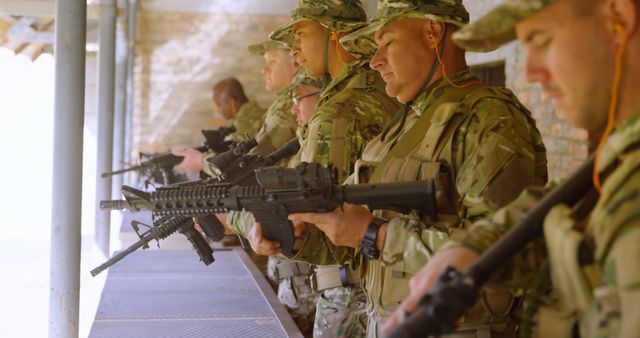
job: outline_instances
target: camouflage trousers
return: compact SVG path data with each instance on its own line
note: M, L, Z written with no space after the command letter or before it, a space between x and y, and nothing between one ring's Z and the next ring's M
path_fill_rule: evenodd
M289 260L281 256L270 256L268 260L267 269L267 276L272 285L277 285L277 295L280 303L285 306L300 330L306 337L311 335L313 328L313 321L315 316L316 304L318 298L318 294L312 291L309 280L309 274L303 275L298 275L278 280L277 265L283 262L289 262Z
M366 337L367 316L366 313L366 297L360 285L332 288L323 291L319 297L316 312L313 335L314 338L355 337Z

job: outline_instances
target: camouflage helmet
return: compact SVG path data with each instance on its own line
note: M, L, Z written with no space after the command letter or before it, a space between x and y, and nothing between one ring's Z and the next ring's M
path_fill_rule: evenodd
M249 45L248 48L249 52L255 55L262 56L268 51L274 49L281 49L285 51L289 51L290 47L286 44L277 41L268 40L257 44Z
M469 22L469 14L460 0L378 0L378 7L375 16L367 26L342 38L341 42L346 49L349 50L362 43L361 40L366 39L372 40L375 32L381 29L393 20L401 18L411 18L426 19L453 24L457 26L463 26Z
M294 79L291 85L291 88L296 88L300 86L307 86L314 87L320 89L322 89L322 80L320 79L309 76L304 69L301 69L297 74Z
M269 39L282 42L292 46L293 42L293 27L295 24L305 20L309 20L317 22L326 28L334 31L343 32L352 31L366 25L367 17L360 0L298 0L297 8L291 14L290 22L274 31L270 34Z
M453 38L455 43L469 51L484 52L494 50L506 43L516 38L515 27L517 23L534 14L552 2L552 0L504 0L488 13L473 23L454 33Z

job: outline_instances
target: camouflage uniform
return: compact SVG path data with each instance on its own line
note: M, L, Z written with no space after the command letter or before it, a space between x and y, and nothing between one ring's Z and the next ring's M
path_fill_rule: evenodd
M533 289L533 295L542 299L542 305L536 309L537 326L535 330L536 337L575 337L577 328L581 337L637 337L640 331L640 248L640 215L637 210L640 203L640 112L621 125L608 139L601 153L597 171L603 181L601 194L597 202L587 202L591 199L587 195L580 204L582 208L572 210L565 205L557 205L548 214L544 223L544 241L540 240L537 246L533 245L516 257L511 265L512 279L508 280L517 292L528 289L533 285L547 285L545 289ZM507 0L477 22L455 35L458 44L477 50L492 50L515 37L514 28L516 23L544 8L551 1L533 0ZM485 250L509 229L517 224L545 193L539 189L529 189L510 205L498 212L489 220L475 223L468 233L455 239L445 247L462 245L480 252ZM592 264L578 263L580 246L589 248L594 259ZM550 262L546 273L540 269L542 259Z
M266 115L266 110L258 105L256 101L250 101L245 103L241 106L232 122L236 129L236 131L225 138L226 140L230 140L235 142L245 140L245 134L254 137L263 123Z
M292 87L289 85L278 92L276 100L270 105L265 115L264 123L257 132L256 139L259 143L257 147L252 150L252 153L267 155L278 149L294 138L297 127L297 123L295 118L291 112L292 102L291 93ZM267 41L259 44L249 46L249 51L256 55L262 55L270 49L277 48L285 50L290 49L287 45L274 41Z
M350 174L366 143L381 132L383 125L399 108L398 102L387 96L384 89L385 85L377 72L368 68L367 61L359 60L345 65L324 88L314 115L308 123L297 159L301 161L325 164L332 163L338 168L338 174L341 180ZM319 297L314 330L314 337L332 337L343 336L356 337L364 335L364 296L359 285L351 286L341 286L337 285L326 288ZM366 15L359 1L353 0L336 1L324 0L319 1L300 0L296 9L292 14L290 23L273 32L269 38L289 43L293 41L292 29L296 23L305 20L312 20L333 31L346 32L359 28L366 22ZM371 56L372 46L363 44L357 49L348 50L358 57ZM314 277L319 281L326 271L338 271L339 266L318 266Z
M235 132L226 136L224 140L237 142L245 139L245 133L252 137L256 135L265 118L265 110L254 101L248 101L241 106L233 119L229 121L229 125L235 126L236 130ZM209 151L202 155L202 168L205 173L210 176L217 176L209 168L207 160L217 155L215 152Z
M546 180L546 154L540 135L530 114L507 89L482 86L466 70L449 76L455 84L471 84L465 89L456 89L443 79L422 90L403 110L383 133L368 144L356 166L356 174L348 181L357 183L367 180L372 183L434 179L436 183L438 204L438 215L435 221L426 217L421 219L417 214L400 215L387 211L373 213L389 220L384 246L379 260L363 260L362 271L364 288L367 295L368 326L366 335L373 337L379 336L381 325L407 294L409 278L420 269L452 233L462 231L472 219L487 216L516 197L521 190L530 184L543 184ZM466 11L459 1L448 0L425 2L395 0L381 2L377 15L370 26L344 37L342 43L347 45L369 36L392 20L401 17L410 17L450 22L459 25L467 20ZM309 227L302 247L294 258L321 264L354 260L353 249L342 249L332 245L323 233L314 227ZM493 296L487 304L478 304L466 317L455 337L481 336L491 330L496 336L513 334L514 328L510 317L491 316L481 307L503 305L493 303ZM415 137L415 143L406 142Z

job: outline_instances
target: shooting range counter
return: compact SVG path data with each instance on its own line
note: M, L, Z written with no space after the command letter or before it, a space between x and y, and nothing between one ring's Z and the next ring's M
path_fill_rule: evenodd
M163 337L303 337L280 302L268 282L241 248L214 251L215 262L208 266L199 261L196 253L190 250L138 250L110 268L89 338L114 337L124 338Z

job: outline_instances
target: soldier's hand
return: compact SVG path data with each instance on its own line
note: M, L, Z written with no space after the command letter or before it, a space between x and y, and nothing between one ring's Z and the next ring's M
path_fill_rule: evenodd
M415 311L421 298L428 293L447 266L451 266L459 270L464 270L473 264L478 259L479 254L472 250L464 247L453 247L442 251L428 261L427 265L411 278L409 283L410 289L409 295L396 310L385 324L383 328L384 333L388 335L407 315Z
M215 216L224 227L225 233L225 235L229 235L236 234L236 232L230 228L228 224L226 223L227 221L227 213L218 213L213 215L215 215Z
M254 252L258 254L267 256L274 255L280 253L280 243L266 239L263 235L262 227L260 223L254 223L247 237Z
M325 213L301 213L289 215L289 219L295 224L299 222L304 222L313 224L326 234L327 237L336 245L357 248L364 235L373 216L369 210L362 206L353 205L345 203L342 210L338 208L331 212Z
M179 156L183 156L184 158L182 162L175 166L175 169L181 170L180 169L189 171L198 172L202 170L202 153L194 149L172 149L171 152L174 155Z

